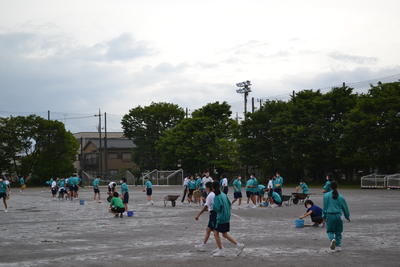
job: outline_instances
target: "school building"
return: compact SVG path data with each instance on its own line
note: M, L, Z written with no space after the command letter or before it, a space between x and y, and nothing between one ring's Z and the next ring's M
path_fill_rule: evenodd
M133 142L124 136L122 132L107 132L107 138L104 137L104 132L100 140L99 132L80 132L73 134L80 144L80 145L76 161L74 162L74 166L78 173L82 173L83 171L90 175L95 176L99 175L107 177L114 177L118 174L128 169L135 169L137 167L133 160L133 150L135 146Z

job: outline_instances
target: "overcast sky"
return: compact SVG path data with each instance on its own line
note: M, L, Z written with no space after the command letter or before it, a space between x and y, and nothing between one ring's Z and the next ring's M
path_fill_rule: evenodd
M136 105L147 105L154 101L166 101L176 103L192 110L212 101L227 101L233 105L233 111L242 112L242 97L235 92L235 83L245 80L253 81L253 97L283 97L293 90L313 88L322 88L346 82L354 82L400 74L400 15L400 1L396 0L341 0L333 1L309 0L305 1L291 0L270 1L252 0L239 1L227 0L144 0L140 1L62 0L0 0L0 116L9 113L37 112L43 114L50 109L55 118L66 118L95 113L99 108L111 114L109 130L119 130L119 114L123 114ZM70 131L95 131L96 118L75 120L64 119Z

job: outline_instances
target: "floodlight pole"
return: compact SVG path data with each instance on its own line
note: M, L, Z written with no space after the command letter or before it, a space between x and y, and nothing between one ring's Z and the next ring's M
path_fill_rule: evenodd
M248 96L251 91L250 85L251 87L251 82L248 80L240 83L237 83L236 86L240 88L236 90L237 93L245 95L244 96L244 118L246 121L247 117L247 100Z

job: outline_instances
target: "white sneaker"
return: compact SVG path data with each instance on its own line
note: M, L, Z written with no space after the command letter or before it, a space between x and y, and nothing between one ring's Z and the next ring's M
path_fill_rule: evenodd
M338 252L341 252L342 250L343 249L339 246L337 246L335 250Z
M217 248L215 249L210 253L212 254L216 253L221 249Z
M9 210L5 209L4 212L7 213L8 211Z
M245 245L241 243L238 243L236 247L236 256L240 256L240 255L243 251L245 247Z
M224 249L218 249L218 251L214 253L213 254L214 257L225 257L226 255L226 254Z
M204 252L202 251L206 251L205 244L203 243L201 244L199 244L195 245L195 248L199 251Z
M258 208L256 207L258 206L254 205L250 208Z
M331 250L335 250L336 246L336 241L334 238L331 242L330 247Z

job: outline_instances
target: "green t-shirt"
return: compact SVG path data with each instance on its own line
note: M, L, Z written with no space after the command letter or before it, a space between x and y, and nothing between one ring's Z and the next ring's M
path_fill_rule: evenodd
M253 187L249 188L249 190L246 190L254 193L258 192L258 182L256 178L253 178L248 181L251 181L250 187L251 186Z
M20 185L24 185L25 183L25 181L23 177L21 177L19 181L20 183Z
M128 185L126 183L122 183L124 184L121 184L121 194L125 194L125 193L129 192Z
M201 178L197 178L199 179L196 179L196 188L201 188L202 183L202 179Z
M241 180L237 179L235 179L233 183L234 188L234 192L241 192L242 187L242 183Z
M117 197L113 197L111 200L110 205L111 207L124 208L124 205L121 198Z
M6 182L1 182L0 185L0 193L5 193L7 189L7 187L5 183Z
M196 189L196 182L192 180L191 179L188 183L188 188L190 189L194 189L192 190Z
M95 178L92 184L94 188L95 187L98 187L100 182L100 179L99 178Z
M309 189L306 183L301 183L303 184L300 184L301 189L302 187L303 193L304 194L308 194L309 193Z
M213 209L217 214L217 224L221 224L228 223L230 222L231 212L231 203L228 198L226 194L223 193L219 193L221 194L215 196L213 205Z
M151 181L148 180L148 182L147 180L145 184L146 188L152 189L150 188L152 188L152 184Z

